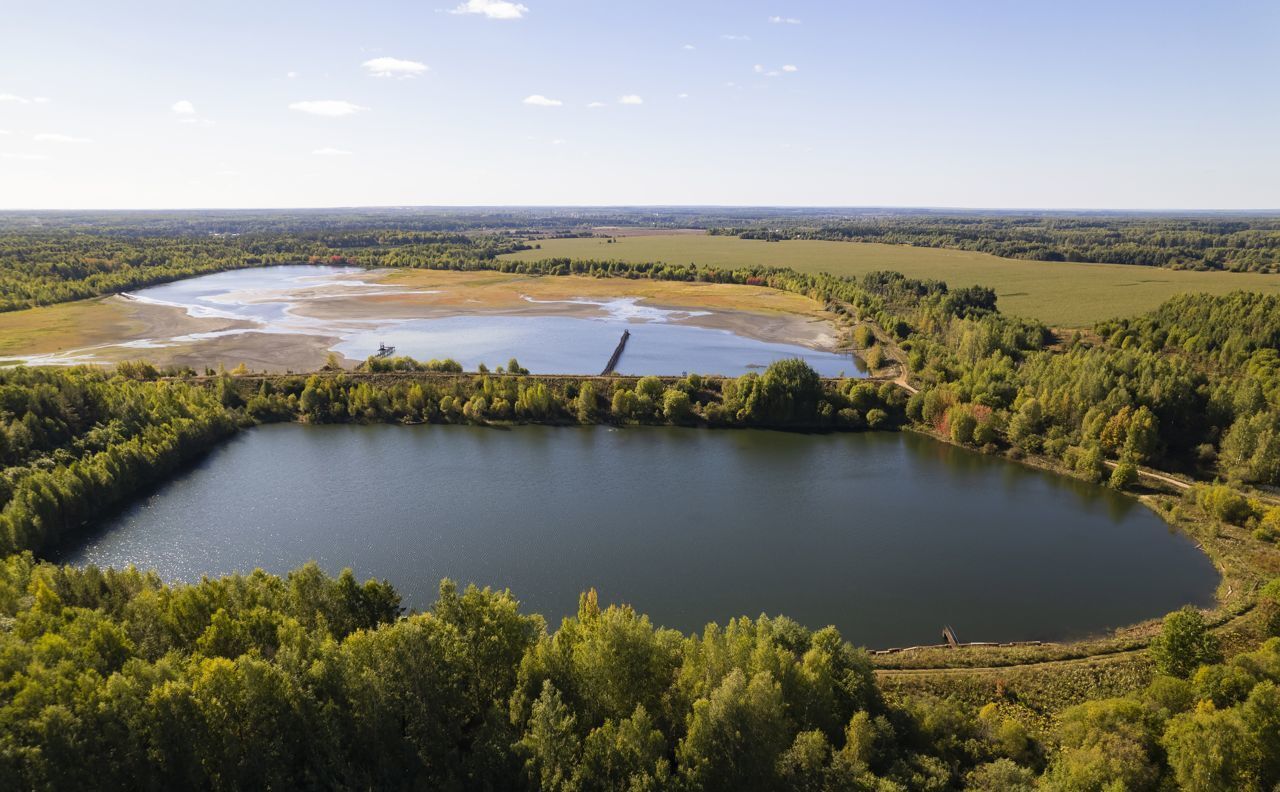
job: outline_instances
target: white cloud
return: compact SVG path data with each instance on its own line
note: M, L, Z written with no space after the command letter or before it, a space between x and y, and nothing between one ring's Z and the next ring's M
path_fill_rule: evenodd
M0 135L8 135L12 133L8 130L0 129Z
M467 0L452 10L453 14L479 14L491 19L521 19L529 9L522 4L505 0Z
M350 102L342 100L310 100L291 103L288 108L295 111L326 117L338 117L347 116L368 109Z
M798 71L798 67L792 64L787 64L782 66L782 71L789 73L794 73Z
M92 141L86 138L57 133L38 133L33 136L33 139L38 142L69 143L88 143Z
M730 34L722 34L721 38L725 40L736 41L750 41L751 39L749 35Z
M373 77L388 77L411 78L422 74L429 70L428 66L421 62L390 57L380 57L365 61L362 65Z
M286 78L290 79L294 79L298 76L298 72L294 71L290 71L286 73Z
M52 101L49 97L37 96L32 99L33 102L39 104L46 104Z
M42 154L31 154L19 152L0 152L0 159L27 161L37 161L50 159L49 156Z
M333 157L348 156L352 154L352 151L330 147L324 147L312 151L312 154L318 156Z
M598 101L593 101L587 104L587 108L598 108L605 107L606 103Z
M762 64L755 64L753 67L753 71L758 74L764 73L765 70Z
M171 105L171 111L176 114L183 115L194 115L196 111L193 103L187 100L180 100Z
M618 103L626 105L639 105L643 104L643 99L638 95L631 94L622 96L618 99Z
M550 140L551 145L556 146L562 145L566 143L566 140L559 138Z
M775 24L782 24L797 25L802 24L800 20L792 17L770 16L769 18L769 22Z
M682 47L683 50L688 51L693 51L697 49L694 45L686 43Z
M689 98L689 94L687 93L681 93L677 95L678 100L679 99L685 99Z
M9 103L28 104L31 100L20 96L8 93L0 93L0 103Z
M552 99L540 94L534 94L526 97L522 100L524 104L528 105L544 107L559 107L564 103L560 100Z

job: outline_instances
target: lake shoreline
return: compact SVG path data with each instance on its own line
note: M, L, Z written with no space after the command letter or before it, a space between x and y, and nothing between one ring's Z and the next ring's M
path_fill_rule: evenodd
M859 450L861 454L873 453L872 449L879 449L886 444L900 451L910 448L917 449L908 456L919 461L915 464L923 463L941 472L944 468L938 467L943 461L935 456L939 449L931 441L924 444L913 442L906 435L895 436L890 434L874 433L862 441L850 445L840 439L841 435L829 434L815 445L814 439L798 437L793 433L722 433L682 432L670 428L662 429L623 429L622 434L616 435L607 430L603 431L598 427L592 426L584 427L586 432L570 432L556 431L557 427L545 427L539 430L537 425L526 427L534 434L524 433L525 427L518 428L510 427L510 431L514 431L519 434L510 434L503 430L509 428L501 424L489 427L498 430L497 434L482 433L473 435L473 429L455 426L435 428L422 434L424 428L420 427L418 431L403 435L386 432L395 427L388 427L383 424L374 423L368 425L375 433L376 437L391 441L394 448L403 445L411 447L418 443L425 443L424 448L437 449L432 453L446 453L443 449L451 447L455 443L465 439L470 447L475 441L480 444L474 448L489 449L485 454L496 453L506 459L512 451L523 453L534 450L528 447L525 438L542 437L543 441L553 443L553 447L578 448L590 438L593 446L606 441L605 446L610 447L620 444L629 448L638 443L642 447L665 453L676 453L675 449L671 447L671 441L675 441L678 448L687 449L679 453L687 454L696 448L721 448L726 442L738 449L745 444L752 447L762 444L766 447L772 448L780 443L782 448L792 449L789 453L801 453L806 459L816 454L826 454L835 453L837 449ZM235 448L240 448L246 443L260 448L268 436L280 441L287 439L291 442L302 442L307 445L323 441L326 437L330 438L345 437L374 439L374 435L367 437L364 431L352 432L360 428L361 424L329 425L318 435L307 433L299 435L291 433L280 435L276 429L270 429L270 435L242 435L235 443ZM642 596L629 596L624 593L628 576L617 569L606 574L599 571L593 566L594 574L588 579L592 581L609 581L606 588L615 592L615 596L621 596L623 601L631 602L642 612L650 613L660 623L667 624L687 633L691 630L695 631L700 622L693 624L678 623L673 625L661 615L662 611L655 601L648 600ZM371 570L368 565L368 558L363 561L354 560L348 555L341 552L337 555L343 559L339 566L354 565L363 576L372 573L379 577L387 577L407 595L411 593L413 580L398 573L386 574L386 570L376 567ZM826 608L834 607L831 613L844 613L846 619L858 613L862 613L859 619L873 617L879 619L887 618L891 620L902 618L902 614L894 615L889 608L873 608L869 610L849 610L843 603L847 601L847 597L838 597L826 603ZM538 586L527 583L511 582L509 586L522 599L531 597L534 601L529 605L535 611L554 615L555 605L548 605L545 597L540 603L534 595L541 590ZM789 606L779 601L776 605L764 608L766 612L786 615L790 615L814 629L826 622L824 617L814 622L812 615L806 620L802 608L798 608L795 602ZM970 466L977 465L966 475L972 475L979 470L997 470L998 460L987 458L977 454L961 453L955 460L963 463L961 470L970 470ZM1061 479L1057 477L1043 478L1033 474L1027 481L1052 485L1051 491L1057 491L1061 497L1081 486L1069 479ZM1037 629L1031 636L1006 633L1000 634L980 633L964 636L968 640L985 640L989 637L1000 640L1033 640L1046 637L1044 633ZM208 464L215 465L214 470L223 470L227 463L217 461L225 458L226 454L233 454L234 458L242 460L230 466L234 468L241 468L249 460L241 458L245 452L239 451L231 452L225 444L214 452L214 456ZM497 515L505 514L505 508L499 502L489 501L486 507L485 524L505 524L504 520ZM900 645L888 641L859 639L857 635L866 633L859 630L851 630L846 623L842 630L850 639L869 646L882 647L890 645ZM1045 650L1050 651L1063 646L1093 639L1094 631L1088 631L1082 637L1055 641L1051 638L1046 638ZM724 624L728 616L754 612L751 605L736 608L731 605L728 613L712 620ZM457 452L450 452L446 454L450 459L450 468L461 465L465 469L469 469L473 463L465 462L466 457L457 457ZM184 577L206 573L221 574L231 570L222 568L212 569L204 565ZM147 512L164 506L166 496L162 494L158 499L153 497L148 502ZM842 481L846 480L847 474L841 473L838 467L834 468L828 467L828 475ZM552 603L568 606L567 600L576 600L576 589L571 598L567 595L553 598ZM164 543L157 544L157 540L148 540L147 546L151 548L151 552L160 552L165 547ZM970 493L969 498L984 498L983 492L988 492L994 496L996 491L988 488L980 488L980 492ZM509 585L507 581L495 581L487 577L481 577L476 582L489 583L497 583L500 587ZM293 561L282 563L273 563L270 568L275 572L281 572ZM933 520L913 520L912 524L922 527L939 523ZM187 541L181 537L191 538L187 526L178 531L178 541ZM450 571L447 575L463 581L471 579L468 575ZM725 586L717 585L717 590L724 596L723 592L736 590L724 580ZM1031 541L1032 535L1023 533L1011 534L1009 538L1021 536L1021 541ZM877 520L869 515L862 519L868 529L871 524L878 524ZM273 458L279 460L280 451L277 442L271 442L271 448L278 449L272 452ZM700 602L700 598L692 598L682 595L676 599L681 602ZM835 562L840 553L831 556L832 550L822 552L828 557L827 563ZM315 557L322 551L317 546L308 551L308 557ZM767 502L771 502L772 498L765 490L757 494ZM1112 499L1119 497L1095 488L1093 491ZM522 510L526 510L532 506L527 495L523 500ZM430 465L432 456L422 457L419 464ZM1027 591L1036 590L1041 585L1042 576L1034 583L1030 583L1033 588ZM397 554L409 553L410 547L402 546L397 549ZM194 513L200 509L183 508L179 510L185 514ZM847 579L848 575L843 572L830 580ZM378 442L379 454L388 453L383 444ZM636 548L625 554L633 560L636 556ZM1096 598L1101 592L1095 592L1090 587L1089 592L1091 598ZM536 473L526 485L531 485L539 479ZM969 539L956 536L953 540L965 543ZM756 591L764 580L759 580L751 588ZM1137 541L1139 536L1135 534L1124 541ZM773 597L767 596L761 602L775 602ZM939 612L935 618L942 619L946 618L944 612ZM223 485L222 474L209 473L216 476ZM241 570L245 571L258 564L249 564ZM878 481L881 473L874 473L873 480ZM287 423L276 425L283 429L291 425ZM294 462L285 466L291 468L296 467L298 463ZM851 484L858 481L859 477L848 479ZM813 573L817 574L818 570L806 564ZM829 577L825 572L820 575L825 581ZM318 456L327 458L331 454L323 453ZM860 585L846 580L846 585ZM876 484L875 489L883 490L883 486ZM863 503L863 509L867 508L871 504ZM810 601L809 607L813 607L816 601ZM933 606L925 605L926 610L931 610ZM148 564L144 561L140 561L141 567ZM1116 580L1108 575L1103 579ZM1012 472L1013 468L1004 468L1007 472ZM518 463L512 462L518 468L523 467ZM1152 518L1141 518L1148 523ZM376 471L370 474L377 479ZM657 541L651 537L646 542ZM330 560L327 565L331 566L335 563ZM1051 619L1046 625L1056 623ZM299 473L303 473L308 468L304 467ZM188 477L182 477L181 481L187 481ZM988 563L1000 563L992 559ZM187 483L180 486L188 489ZM895 565L891 565L895 570L900 568ZM132 511L137 512L136 503ZM903 537L900 541L911 541ZM864 559L862 563L866 563L871 559ZM504 490L512 485L505 484ZM918 622L920 613L915 615ZM509 450L499 452L499 448ZM874 564L884 564L882 560ZM361 447L367 444L361 441ZM249 498L256 502L258 498ZM623 535L632 535L629 531ZM607 470L600 474L607 475ZM860 577L855 575L853 581ZM930 621L926 615L925 622ZM818 449L829 449L823 452ZM1106 563L1117 563L1113 560ZM956 507L952 503L951 510ZM375 524L383 524L375 520ZM666 542L658 542L664 546ZM836 566L830 571L835 572ZM108 536L108 542L113 540ZM336 565L332 571L337 571ZM517 487L516 492L522 491ZM590 466L589 462L582 461ZM629 585L635 585L634 581ZM771 478L778 474L774 473Z

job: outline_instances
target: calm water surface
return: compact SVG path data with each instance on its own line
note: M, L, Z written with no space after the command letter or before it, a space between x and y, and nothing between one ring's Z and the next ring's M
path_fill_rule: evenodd
M691 630L738 615L785 614L813 628L833 623L854 643L872 646L935 642L944 623L954 625L962 640L1070 639L1162 614L1187 603L1209 605L1218 576L1206 557L1145 507L1112 491L954 448L907 433L805 435L757 431L521 427L517 428L275 425L249 430L108 523L90 540L61 554L64 562L154 568L167 579L184 580L258 567L281 573L311 558L333 572L350 565L360 577L388 578L414 608L429 606L441 577L511 589L526 607L552 619L575 611L579 592L594 585L604 601L630 603L662 625Z

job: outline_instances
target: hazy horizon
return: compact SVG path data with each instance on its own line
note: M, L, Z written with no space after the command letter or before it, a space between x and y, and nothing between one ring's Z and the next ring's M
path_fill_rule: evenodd
M476 211L495 210L691 210L697 209L742 211L747 210L767 210L845 212L941 213L1060 214L1177 215L1183 214L1280 215L1280 208L1152 207L1119 208L1115 207L965 206L803 204L645 203L496 203L442 204L388 204L243 206L103 207L0 207L0 214L40 214L73 213L79 214L140 213L261 212L317 212L397 210L401 211L432 210Z
M1267 100L1280 67L1280 5L1254 0L1058 4L913 2L891 4L745 0L732 3L579 4L561 0L392 0L373 9L332 2L227 3L199 6L131 0L108 4L76 1L7 8L0 52L0 208L15 210L287 209L388 206L649 206L1003 208L1015 211L1265 211L1280 206L1279 104Z

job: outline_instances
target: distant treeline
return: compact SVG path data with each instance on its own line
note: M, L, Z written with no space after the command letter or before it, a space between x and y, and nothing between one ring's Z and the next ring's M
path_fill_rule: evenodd
M519 242L503 237L395 230L328 231L229 235L161 235L126 232L117 234L98 229L91 233L61 231L0 233L0 312L103 295L212 272L258 266L288 264L357 264L361 266L418 266L427 261L449 262L491 258L497 254L522 249Z
M1131 264L1183 269L1280 272L1280 218L1269 216L1205 216L1043 215L966 214L953 216L890 215L815 224L798 219L765 226L732 226L712 229L710 233L768 240L807 239L873 242L971 250L1009 258L1055 261Z
M0 312L89 297L215 271L262 265L331 262L364 266L407 267L492 261L497 255L526 248L540 236L579 236L598 226L693 227L758 239L836 239L969 249L1015 258L1269 272L1280 272L1280 218L1246 214L1076 214L936 213L906 210L632 208L611 209L378 209L356 210L164 212L0 212Z

